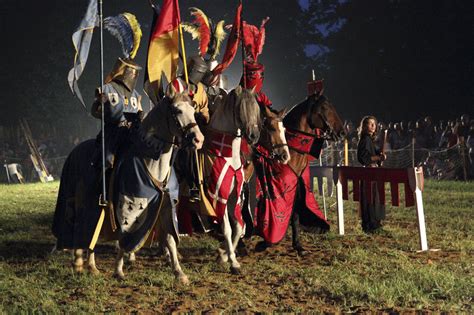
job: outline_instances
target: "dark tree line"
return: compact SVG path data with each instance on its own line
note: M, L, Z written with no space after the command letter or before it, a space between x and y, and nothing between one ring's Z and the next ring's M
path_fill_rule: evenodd
M366 0L340 1L325 1L311 0L301 27L304 33L313 35L306 37L306 44L322 45L329 52L314 58L327 82L327 86L334 101L351 118L359 118L360 113L372 113L386 119L408 119L430 114L439 119L448 113L452 116L472 112L474 100L474 90L471 85L474 78L474 1L422 0L418 1L398 0L370 1ZM325 36L314 26L333 26L335 30Z
M430 114L439 120L447 112L453 116L472 111L474 96L472 85L474 77L474 1L388 0L373 1L365 0L309 0L307 9L302 10L298 0L244 0L244 19L258 26L264 17L268 16L266 44L260 60L265 66L265 90L277 108L293 104L305 97L306 81L311 77L311 69L315 69L318 77L325 78L326 94L331 98L343 117L354 120L367 113L375 114L383 119L408 119ZM21 116L71 133L81 121L94 134L97 130L97 123L81 107L71 94L66 79L73 62L73 51L71 36L85 12L88 1L71 0L38 2L30 1L0 0L0 27L5 43L2 47L2 68L0 82L4 96L0 101L0 125L15 124ZM144 66L151 18L148 1L104 0L104 15L113 15L126 11L136 14L144 33L137 61ZM180 0L182 20L189 19L188 7L196 6L202 9L212 18L232 23L237 1L216 1ZM86 101L91 102L94 89L99 83L99 35L95 35L87 67L79 83ZM109 71L120 52L119 43L109 35L105 33L105 74ZM240 54L227 73L234 85L238 82L241 73ZM188 55L197 53L197 43L186 36Z

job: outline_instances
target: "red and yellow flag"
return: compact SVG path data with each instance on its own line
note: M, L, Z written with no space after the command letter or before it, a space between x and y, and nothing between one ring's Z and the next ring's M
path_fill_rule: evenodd
M161 97L159 93L161 86L162 73L170 83L176 76L179 59L178 42L179 39L178 28L180 21L179 8L177 0L164 0L159 14L154 23L150 37L145 78L145 88L148 95L154 103Z

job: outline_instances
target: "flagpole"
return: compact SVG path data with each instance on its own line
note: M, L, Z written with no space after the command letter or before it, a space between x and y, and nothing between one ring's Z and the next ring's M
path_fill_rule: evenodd
M104 106L102 97L100 97L101 107L101 135L102 157L102 197L100 201L99 201L101 206L105 206L107 204L106 185L106 179L105 172L106 174L105 159L105 117ZM104 72L103 68L104 58L103 35L103 0L99 0L99 15L100 37L100 78L101 94L103 93L104 85Z
M241 11L240 14L240 28L241 46L242 55L243 79L243 87L246 88L247 88L246 70L245 67L245 51L244 38L243 19L242 20L243 12L243 6L242 0L239 0L239 5L242 5Z
M180 39L182 56L183 58L183 66L186 84L188 85L189 83L188 73L187 66L186 54L185 50L184 39L181 22L180 15L179 5L178 0L176 0L175 3L178 16L178 28Z

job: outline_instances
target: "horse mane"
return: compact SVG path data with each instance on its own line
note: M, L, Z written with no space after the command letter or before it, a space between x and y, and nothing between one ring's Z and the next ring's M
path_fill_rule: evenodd
M250 90L238 87L231 91L226 98L224 104L221 108L224 113L235 113L240 121L244 130L241 131L247 135L253 135L258 139L261 127L261 117L260 108L256 100L254 93Z
M155 106L151 110L142 121L142 126L145 131L147 135L155 134L157 128L161 128L164 126L158 126L157 122L167 118L165 114L168 109L169 111L169 105L180 102L185 102L192 103L192 100L186 92L182 92L184 93L179 93L175 94L173 98L165 97Z

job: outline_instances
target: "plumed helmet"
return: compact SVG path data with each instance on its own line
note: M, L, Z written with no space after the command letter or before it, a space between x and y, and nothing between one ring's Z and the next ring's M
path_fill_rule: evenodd
M264 76L264 68L263 64L258 63L254 62L244 62L245 72L245 81L243 77L241 80L241 85L248 89L254 88L256 93L260 92L263 86ZM245 82L245 86L244 85Z
M208 68L208 69L202 80L202 83L208 87L215 86L220 86L221 76L220 74L216 75L214 75L212 71L218 64L219 63L215 60L209 60L208 62L207 60Z
M133 91L135 87L138 80L138 73L142 68L135 62L133 60L127 59L118 58L112 70L109 74L105 80L105 83L109 83L112 81L117 81L121 83L126 86L128 90Z
M207 64L202 57L198 56L194 56L189 59L187 64L189 81L194 84L197 84L202 81L202 80L208 69L208 65Z

